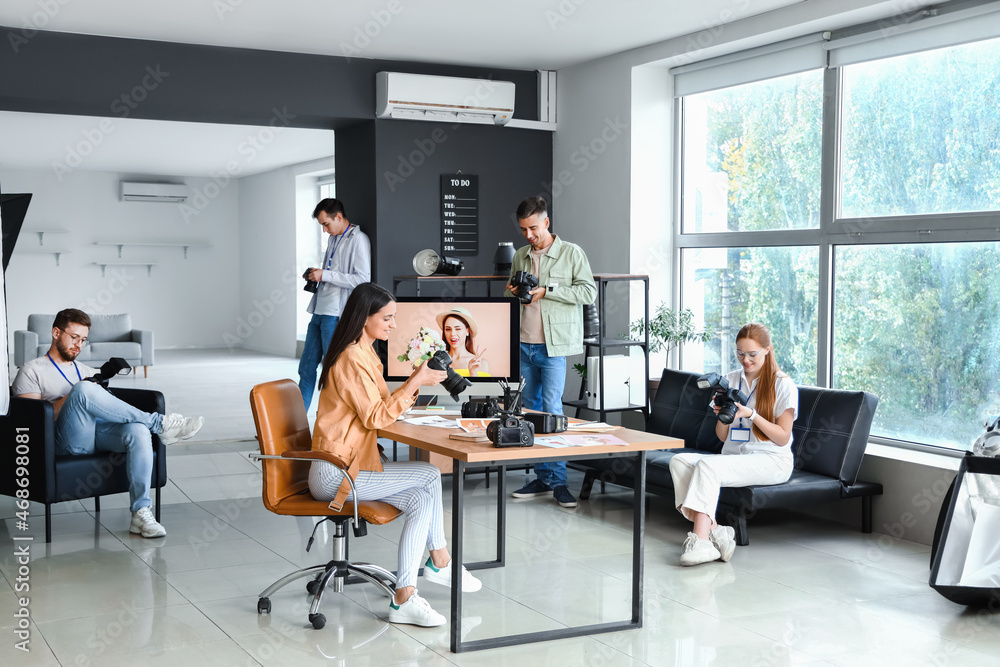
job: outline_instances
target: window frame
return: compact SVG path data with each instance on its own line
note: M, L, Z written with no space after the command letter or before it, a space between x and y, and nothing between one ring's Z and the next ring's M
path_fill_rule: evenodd
M841 148L844 93L843 67L825 67L823 79L820 192L820 221L818 229L805 229L684 233L683 228L684 190L684 97L674 98L673 213L673 262L671 298L676 307L683 308L683 250L695 248L818 246L818 251L817 384L822 387L830 387L833 356L833 327L835 266L834 257L838 246L935 243L996 242L1000 228L1000 210L859 218L840 217ZM918 442L871 435L870 441L891 446L958 457L964 455L964 450Z

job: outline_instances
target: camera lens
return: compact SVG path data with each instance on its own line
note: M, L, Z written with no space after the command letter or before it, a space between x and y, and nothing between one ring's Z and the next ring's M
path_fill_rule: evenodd
M429 367L436 370L443 370L447 371L447 376L440 384L451 396L454 400L458 399L459 394L472 384L469 380L457 374L450 366L452 362L452 358L445 351L441 350L437 352L426 362Z
M731 424L734 420L737 409L735 403L728 403L720 405L720 410L718 416L718 421L724 424Z

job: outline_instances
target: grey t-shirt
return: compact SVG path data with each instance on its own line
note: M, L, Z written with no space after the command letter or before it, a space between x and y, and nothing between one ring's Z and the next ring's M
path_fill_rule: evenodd
M95 374L99 371L79 362L65 362L57 365L47 356L43 356L26 363L19 369L12 386L12 395L17 396L25 394L41 394L42 399L49 401L55 401L67 395L74 385L82 379Z

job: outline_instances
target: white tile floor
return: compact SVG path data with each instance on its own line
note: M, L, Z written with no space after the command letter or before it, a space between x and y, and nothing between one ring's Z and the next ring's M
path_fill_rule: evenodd
M121 378L115 384L161 389L171 411L206 415L206 425L195 441L170 447L162 520L169 535L152 541L129 535L125 496L104 498L100 515L89 500L56 505L52 543L45 546L42 507L32 508L29 591L14 594L20 573L15 550L13 500L0 497L0 665L447 665L846 665L1000 665L1000 616L970 612L945 600L927 586L929 547L895 539L887 550L874 539L848 528L791 513L766 513L751 523L752 544L738 549L732 561L682 569L676 564L686 525L662 498L651 499L645 551L645 624L641 630L458 655L448 652L448 630L386 624L387 601L370 585L358 585L323 601L328 625L317 632L308 624L305 585L293 584L272 597L273 614L257 616L256 595L280 575L329 557L324 533L308 555L304 550L312 521L271 515L260 503L260 468L245 457L255 447L247 396L253 383L295 375L295 361L243 352L159 351L150 378ZM467 639L618 619L628 616L630 492L611 487L573 510L562 510L550 501L513 502L508 506L507 567L479 572L485 589L464 599ZM495 537L491 493L481 476L470 478L466 549L469 559L487 559ZM394 568L398 524L370 528L369 537L351 542L351 557ZM15 649L20 596L30 598L30 653ZM420 590L436 609L448 614L448 589L426 583ZM523 472L510 472L509 488L525 480ZM445 504L450 507L451 480L445 479ZM579 488L580 475L572 472L571 487Z

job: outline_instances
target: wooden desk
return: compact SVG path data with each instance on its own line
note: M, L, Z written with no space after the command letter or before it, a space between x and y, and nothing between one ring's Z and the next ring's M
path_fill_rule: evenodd
M378 431L380 436L453 458L452 538L451 551L455 565L452 569L450 647L454 653L574 637L642 627L644 522L645 518L644 494L647 451L683 447L681 440L623 428L610 432L630 444L552 448L544 446L497 448L488 443L465 442L449 439L449 429L413 425L401 421ZM506 465L532 463L540 461L603 457L634 456L638 464L634 483L631 618L627 621L596 624L463 642L461 633L462 611L461 568L463 563L464 469L498 465L500 472L497 487L497 560L464 564L470 570L500 567L505 565Z

